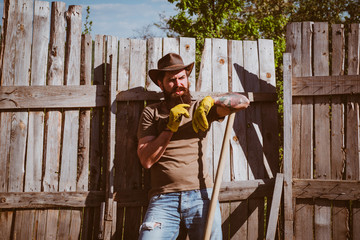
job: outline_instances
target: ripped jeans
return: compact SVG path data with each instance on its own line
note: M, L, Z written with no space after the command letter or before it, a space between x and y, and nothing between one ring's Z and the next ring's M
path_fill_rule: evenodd
M147 212L144 218L143 223L140 227L140 232L139 239L144 240L164 239L168 240L177 238L181 223L186 228L190 239L193 240L202 239L204 234L212 190L211 187L207 189L195 190L171 193L161 194L153 196L150 200ZM211 235L211 240L222 240L221 217L219 203L217 203Z

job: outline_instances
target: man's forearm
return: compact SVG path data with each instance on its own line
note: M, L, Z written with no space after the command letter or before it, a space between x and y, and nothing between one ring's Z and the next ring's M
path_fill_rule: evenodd
M250 103L249 99L245 96L241 94L237 93L227 93L225 94L220 96L214 97L214 101L215 101L214 105L218 107L218 114L223 115L227 115L233 112L235 112L248 107Z
M151 140L145 137L145 138L139 140L138 150L137 150L140 161L143 167L147 169L149 168L159 160L165 151L168 144L173 134L171 131L163 131L160 135L155 138L151 139Z

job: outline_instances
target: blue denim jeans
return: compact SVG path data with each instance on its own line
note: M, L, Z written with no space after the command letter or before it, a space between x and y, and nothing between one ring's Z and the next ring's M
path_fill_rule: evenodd
M180 223L182 223L186 228L190 239L195 240L202 239L205 232L205 228L212 191L211 187L210 189L206 189L169 193L156 195L151 198L149 204L148 209L144 218L143 223L140 227L140 234L139 239L145 240L164 239L168 240L172 239L176 239L179 233ZM222 240L221 217L219 203L217 203L211 235L211 239L216 240Z

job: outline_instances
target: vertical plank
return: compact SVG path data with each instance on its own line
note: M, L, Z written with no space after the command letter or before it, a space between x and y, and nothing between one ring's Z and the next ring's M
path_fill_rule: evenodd
M43 161L45 166L42 187L44 192L51 192L58 191L59 170L62 121L62 112L59 110L50 110L46 112L45 121L45 136L44 159ZM65 39L66 35L65 28L65 3L61 2L53 2L51 10L51 21L50 36L47 83L49 85L62 85L64 81L64 68L65 46ZM59 210L46 210L46 222L47 222L44 236L40 236L40 239L56 239L56 235L58 223L58 218Z
M346 133L346 180L360 180L359 174L360 174L359 166L360 162L359 157L359 133L359 103L358 99L354 96L348 96L347 99L346 114L347 112L346 126L347 124ZM360 24L350 24L350 31L348 35L348 75L359 75L360 49ZM360 231L358 226L360 221L360 206L359 201L354 201L352 204L352 222L351 224L352 228L351 237L354 239L360 239Z
M229 87L228 80L228 60L227 39L217 39L213 38L212 41L212 80L213 91L222 92L228 92ZM212 123L211 130L213 134L213 143L213 159L214 157L213 166L214 171L213 174L215 178L218 167L220 155L221 152L222 142L220 139L224 139L224 135L226 126L226 119L222 122L216 122ZM229 218L230 206L228 202L220 203L222 219L223 235L224 239L228 238L228 230L229 226L223 223ZM222 178L222 182L229 182L231 178L230 177L230 158L228 154L224 160L224 168Z
M160 38L151 38L153 39L148 39L147 44L148 52L147 50L148 58L147 56L148 61L147 68L148 70L153 69L157 69L157 64L158 60L162 57L162 39ZM150 91L161 91L159 87L151 80L149 76L147 76L146 85L146 89Z
M33 2L30 0L20 0L10 5L9 18L9 22L14 22L6 29L11 32L5 33L10 37L5 39L13 42L6 42L5 45L3 64L3 81L4 85L24 86L28 86L30 81L30 77L29 73L31 64L32 21L33 19ZM4 127L5 132L9 128L8 143L9 150L5 152L8 163L8 185L7 190L10 192L22 192L24 189L24 184L26 149L26 145L28 126L28 111L12 112L0 117L10 124ZM28 210L15 212L15 219L13 222L13 235L22 238L31 238L32 234L33 220L28 217L32 214ZM25 217L29 218L27 224L23 225L23 220ZM10 121L6 120L9 116Z
M330 154L331 162L331 179L341 180L344 174L345 155L344 148L345 150L344 135L344 105L340 96L332 96L331 111L331 156ZM344 25L340 24L333 24L332 27L332 65L331 71L333 76L344 74L345 52L345 38ZM333 201L332 212L332 231L333 239L346 240L350 234L349 229L349 211L347 207L347 203L344 201Z
M88 191L89 161L90 135L90 110L82 109L80 110L79 131L79 142L78 159L77 188L76 186L77 191ZM90 34L85 34L87 35L82 35L81 42L81 53L80 76L80 85L91 85L91 80L92 48L92 40Z
M192 38L180 37L179 42L180 47L179 52L179 53L182 58L185 65L190 63L195 62L195 55L196 45L195 38ZM194 65L193 69L188 79L190 83L190 87L189 90L191 91L195 91L196 82L195 79L196 65Z
M200 63L199 75L196 87L196 91L205 92L211 92L212 90L212 80L211 82L212 76L212 39L205 39L204 42L204 48L202 52L201 65ZM215 177L213 173L214 172L213 167L213 151L212 147L208 147L205 154L205 161L207 165L209 175L213 178ZM209 131L208 134L208 143L207 141L208 146L213 146L213 135L212 131Z
M90 126L90 110L84 109L80 109L79 130L79 140L78 147L79 145L78 156L77 183L76 191L88 191L89 189L88 182L89 184L89 170ZM80 85L91 85L91 78L92 50L92 40L90 34L85 34L87 35L82 35L81 40L80 80ZM92 212L90 208L85 208L83 216L82 239L90 239L89 233L90 229L89 222L90 224L90 215ZM76 236L80 234L81 225L72 224L72 229L70 232L71 238L76 238ZM77 223L81 222L81 212L78 210L74 210L72 213L72 222Z
M314 152L315 178L320 179L330 179L331 175L330 148L330 127L329 98L325 96L316 96L314 102L314 127L315 147ZM327 22L316 22L314 25L314 76L329 76L329 67L328 26ZM315 225L315 239L331 239L331 212L330 201L324 200L316 200L315 203L314 221Z
M279 150L278 133L278 121L277 104L274 102L266 102L261 104L261 110L262 118L267 120L262 122L263 148L264 156L263 156L266 172L269 178L273 178L279 170L279 155L278 148ZM258 42L259 53L260 77L260 91L265 92L276 93L275 62L273 40L259 39Z
M32 62L31 67L31 85L36 86L34 85L44 86L46 83L46 78L49 34L50 26L50 8L48 2L35 1L34 10L34 31L37 34L33 34ZM44 124L44 111L32 112L29 112L28 146L26 156L26 161L25 184L24 191L33 191L37 192L41 191L42 166L43 150Z
M123 111L127 114L126 119L127 117L126 130L124 131L126 142L125 146L126 148L126 159L122 159L125 163L125 171L122 177L123 183L124 181L123 190L137 190L142 189L142 167L136 154L137 144L137 127L144 104L143 102L130 102ZM130 77L129 82L131 87L145 87L146 73L146 41L132 39L130 45L131 45L130 56ZM138 231L134 231L134 229L139 229L142 215L142 207L127 207L125 211L124 234L124 239L138 239Z
M293 239L293 223L294 223L292 191L292 177L293 171L292 172L293 163L292 165L293 140L293 133L292 129L294 125L292 124L293 119L293 115L292 113L293 109L292 98L292 76L291 53L283 53L283 65L284 67L283 76L284 105L283 103L284 110L284 170L283 168L284 176L284 239Z
M90 175L89 190L99 190L101 186L100 181L102 180L101 176L101 172L102 142L104 141L102 131L103 127L102 126L103 109L95 108L92 114L90 144L91 144L90 151ZM104 75L105 53L105 35L95 35L94 52L94 78L93 85L104 85Z
M78 140L79 118L79 110L66 110L64 114L63 147L61 157L61 168L59 186L59 191L76 191L77 162ZM80 85L80 67L81 33L81 6L71 5L66 13L67 23L67 36L66 47L65 70L64 79L66 85Z
M233 129L231 133L230 144L230 165L231 181L248 180L247 166L247 162L246 158L247 154L246 127L245 111L239 111L235 116ZM229 90L235 92L245 92L244 79L244 67L243 46L242 41L230 40L228 42L228 61L229 77L230 81L229 86ZM230 239L245 239L247 235L247 201L235 201L230 203Z
M116 173L114 177L114 188L115 192L125 188L126 183L126 163L127 159L124 153L126 150L126 146L127 118L127 113L125 112L127 109L127 102L117 102L116 127L116 144L117 146L115 154L116 159L115 164L115 169ZM119 76L118 81L119 91L124 91L128 90L129 86L130 68L130 39L120 39L119 44ZM124 207L118 207L117 212L117 221L115 237L120 238L123 234L123 229Z
M64 119L63 140L61 156L61 169L59 183L59 191L76 191L77 179L77 173L79 130L79 110L66 110L64 113ZM80 71L81 49L81 13L82 7L80 6L71 5L66 13L67 25L67 36L65 50L64 81L65 85L80 85ZM58 238L67 238L71 237L70 227L71 217L71 210L61 210L59 216L59 226L57 234Z
M246 157L247 155L246 124L245 111L239 111L236 115L234 122L234 126L233 130L230 145L231 143L231 180L233 181L244 180L248 180L247 165ZM245 92L244 75L244 67L243 50L243 46L242 41L230 40L228 41L229 55L229 78L231 78L231 92Z
M251 105L251 107L246 110L246 120L248 124L247 132L246 132L248 144L248 169L249 179L260 179L264 178L263 149L263 140L261 132L262 131L261 112L261 105L257 103ZM258 46L256 41L244 41L244 59L245 81L245 91L260 92ZM264 236L264 220L264 200L260 198L258 199L252 199L248 201L248 239L262 239Z
M169 53L175 53L179 54L180 53L179 50L179 38L163 38L163 56L164 56Z
M50 8L48 2L35 1L34 6L34 17L33 30L37 34L33 34L32 47L31 80L31 85L38 85L42 86L46 84L46 77L50 24ZM26 192L40 192L41 189L43 153L44 125L44 111L31 111L29 114L28 133L26 159L25 183L24 190ZM35 223L34 228L33 225L35 214L37 218L36 221L45 222L46 220L46 214L39 215L37 210L24 210L23 213L24 223L23 227L28 232L23 236L26 237L34 236L34 233L40 232L36 235L40 238L45 236L45 229Z

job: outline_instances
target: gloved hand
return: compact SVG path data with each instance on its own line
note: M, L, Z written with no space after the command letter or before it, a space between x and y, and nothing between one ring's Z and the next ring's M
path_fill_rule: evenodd
M211 96L207 96L201 101L199 105L195 111L192 122L192 125L195 132L198 133L199 129L203 131L206 131L209 127L208 121L207 120L207 116L211 108L214 104L215 101L214 100Z
M188 112L185 108L189 108L191 106L187 104L178 104L170 110L169 119L167 126L172 132L177 132L182 116L189 118L190 116Z

